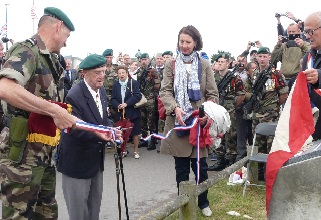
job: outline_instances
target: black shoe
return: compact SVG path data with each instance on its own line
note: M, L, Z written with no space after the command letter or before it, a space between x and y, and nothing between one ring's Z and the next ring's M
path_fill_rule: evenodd
M148 141L140 141L139 146L138 144L138 148L144 147L148 147Z
M229 166L233 165L236 161L236 159L237 155L229 155L228 160L228 166Z
M150 143L147 148L148 151L153 150L157 149L156 148L156 147L155 143Z
M217 154L213 152L211 155L211 156L210 160L213 161L217 161L218 157L218 155Z
M226 163L226 161L223 157L223 159L220 158L218 161L211 166L208 167L208 171L220 171L224 169L225 169L228 164L228 160Z

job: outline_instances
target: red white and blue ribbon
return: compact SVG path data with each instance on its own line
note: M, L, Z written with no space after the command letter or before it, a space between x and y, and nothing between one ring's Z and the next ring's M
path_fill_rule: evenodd
M147 141L152 137L154 137L158 139L164 140L165 139L175 130L189 130L194 127L197 123L198 122L198 118L194 118L191 125L185 126L181 126L175 127L169 131L167 132L166 136L165 136L158 134L155 133L151 134L145 138L141 138L142 140Z
M88 131L95 131L97 132L109 134L110 132L112 135L113 141L117 143L117 144L121 144L121 141L116 139L116 131L115 127L110 127L101 125L89 124L91 123L77 121L76 123L76 127L79 129L85 130Z
M313 67L313 59L311 53L308 54L307 63L307 69L312 69Z
M197 144L196 148L197 160L197 170L196 181L196 185L200 184L199 183L200 175L200 123L198 123L197 136Z
M198 122L198 118L194 118L191 125L185 126L181 126L175 127L168 132L167 132L166 136L165 136L158 134L155 133L151 134L145 138L141 138L142 140L147 141L152 137L154 137L163 140L167 138L174 130L189 130L195 126L197 125L198 126L197 133L197 144L196 148L197 162L197 168L196 181L196 185L200 184L199 183L200 169L200 123Z

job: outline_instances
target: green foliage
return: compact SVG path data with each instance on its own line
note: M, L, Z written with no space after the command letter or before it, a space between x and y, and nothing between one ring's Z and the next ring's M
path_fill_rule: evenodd
M220 53L224 53L228 54L233 61L235 60L234 56L232 56L230 52L226 51L228 52L221 50L217 50L219 51L215 54L212 54L211 57L211 63L214 63L215 62L217 57Z
M212 219L219 220L239 220L246 219L242 216L247 215L257 220L266 220L265 197L265 189L253 186L248 186L246 192L245 197L242 197L243 185L237 185L231 186L227 185L227 180L222 180L209 189L208 196L209 201L211 209L213 213L212 217L208 218L203 216L199 208L197 214L197 219L200 220ZM179 219L179 211L173 212L173 214L166 218L166 220L173 220ZM226 213L230 211L235 211L242 215L238 217L229 215Z

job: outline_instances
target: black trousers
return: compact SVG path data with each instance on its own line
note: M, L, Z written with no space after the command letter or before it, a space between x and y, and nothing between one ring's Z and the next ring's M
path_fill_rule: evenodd
M174 157L175 161L176 179L178 190L179 193L179 183L183 181L187 181L189 180L190 168L191 167L195 175L195 182L197 178L197 160L196 158L184 157ZM206 158L200 158L200 174L199 183L200 183L208 179L208 172L207 174L208 166L206 160ZM209 206L209 202L207 198L208 191L204 192L198 196L198 207L201 209L205 208Z
M236 111L237 129L237 156L236 161L240 160L245 157L247 156L247 149L246 144L248 140L249 145L252 145L253 140L252 127L252 120L247 120L243 119L243 112L242 110L238 110Z

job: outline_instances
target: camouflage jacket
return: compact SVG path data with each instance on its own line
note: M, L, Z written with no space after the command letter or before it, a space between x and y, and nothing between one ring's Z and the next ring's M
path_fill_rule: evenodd
M114 83L117 79L116 72L117 65L115 64L113 64L110 69L105 71L105 76L104 85L106 92L108 105L111 105L111 98L112 88Z
M156 69L159 74L159 78L161 83L163 79L163 77L164 67L161 68L160 67L158 71L156 67ZM159 93L160 86L157 92Z
M273 68L270 76L265 83L262 90L262 96L260 100L258 102L259 109L254 110L257 112L263 111L261 110L266 109L270 106L273 108L277 106L279 101L279 95L288 93L288 87L286 84L285 78L283 74L279 71L274 68ZM258 67L253 74L252 84L254 85L256 79L259 75L261 71Z
M235 105L236 97L245 94L243 82L239 75L236 74L235 73L231 79L231 80L225 88L221 95L219 93L220 103L218 103L227 109L227 110L231 110L235 109ZM222 78L223 77L221 77L218 72L217 74L214 74L214 77L217 85ZM229 70L226 74L228 74Z
M44 43L41 39L39 35L35 35L31 38L14 44L7 53L5 57L5 61L3 67L0 72L0 77L4 77L15 80L19 84L31 93L44 99L55 101L62 101L64 89L63 84L63 68L59 62L58 55L48 51ZM19 110L3 101L1 101L4 112L7 115L13 114L13 112Z
M159 74L156 69L152 68L146 69L142 68L141 67L137 73L137 80L140 84L140 90L142 93L146 98L147 99L153 99L155 94L158 93L158 92L160 88L160 79Z

